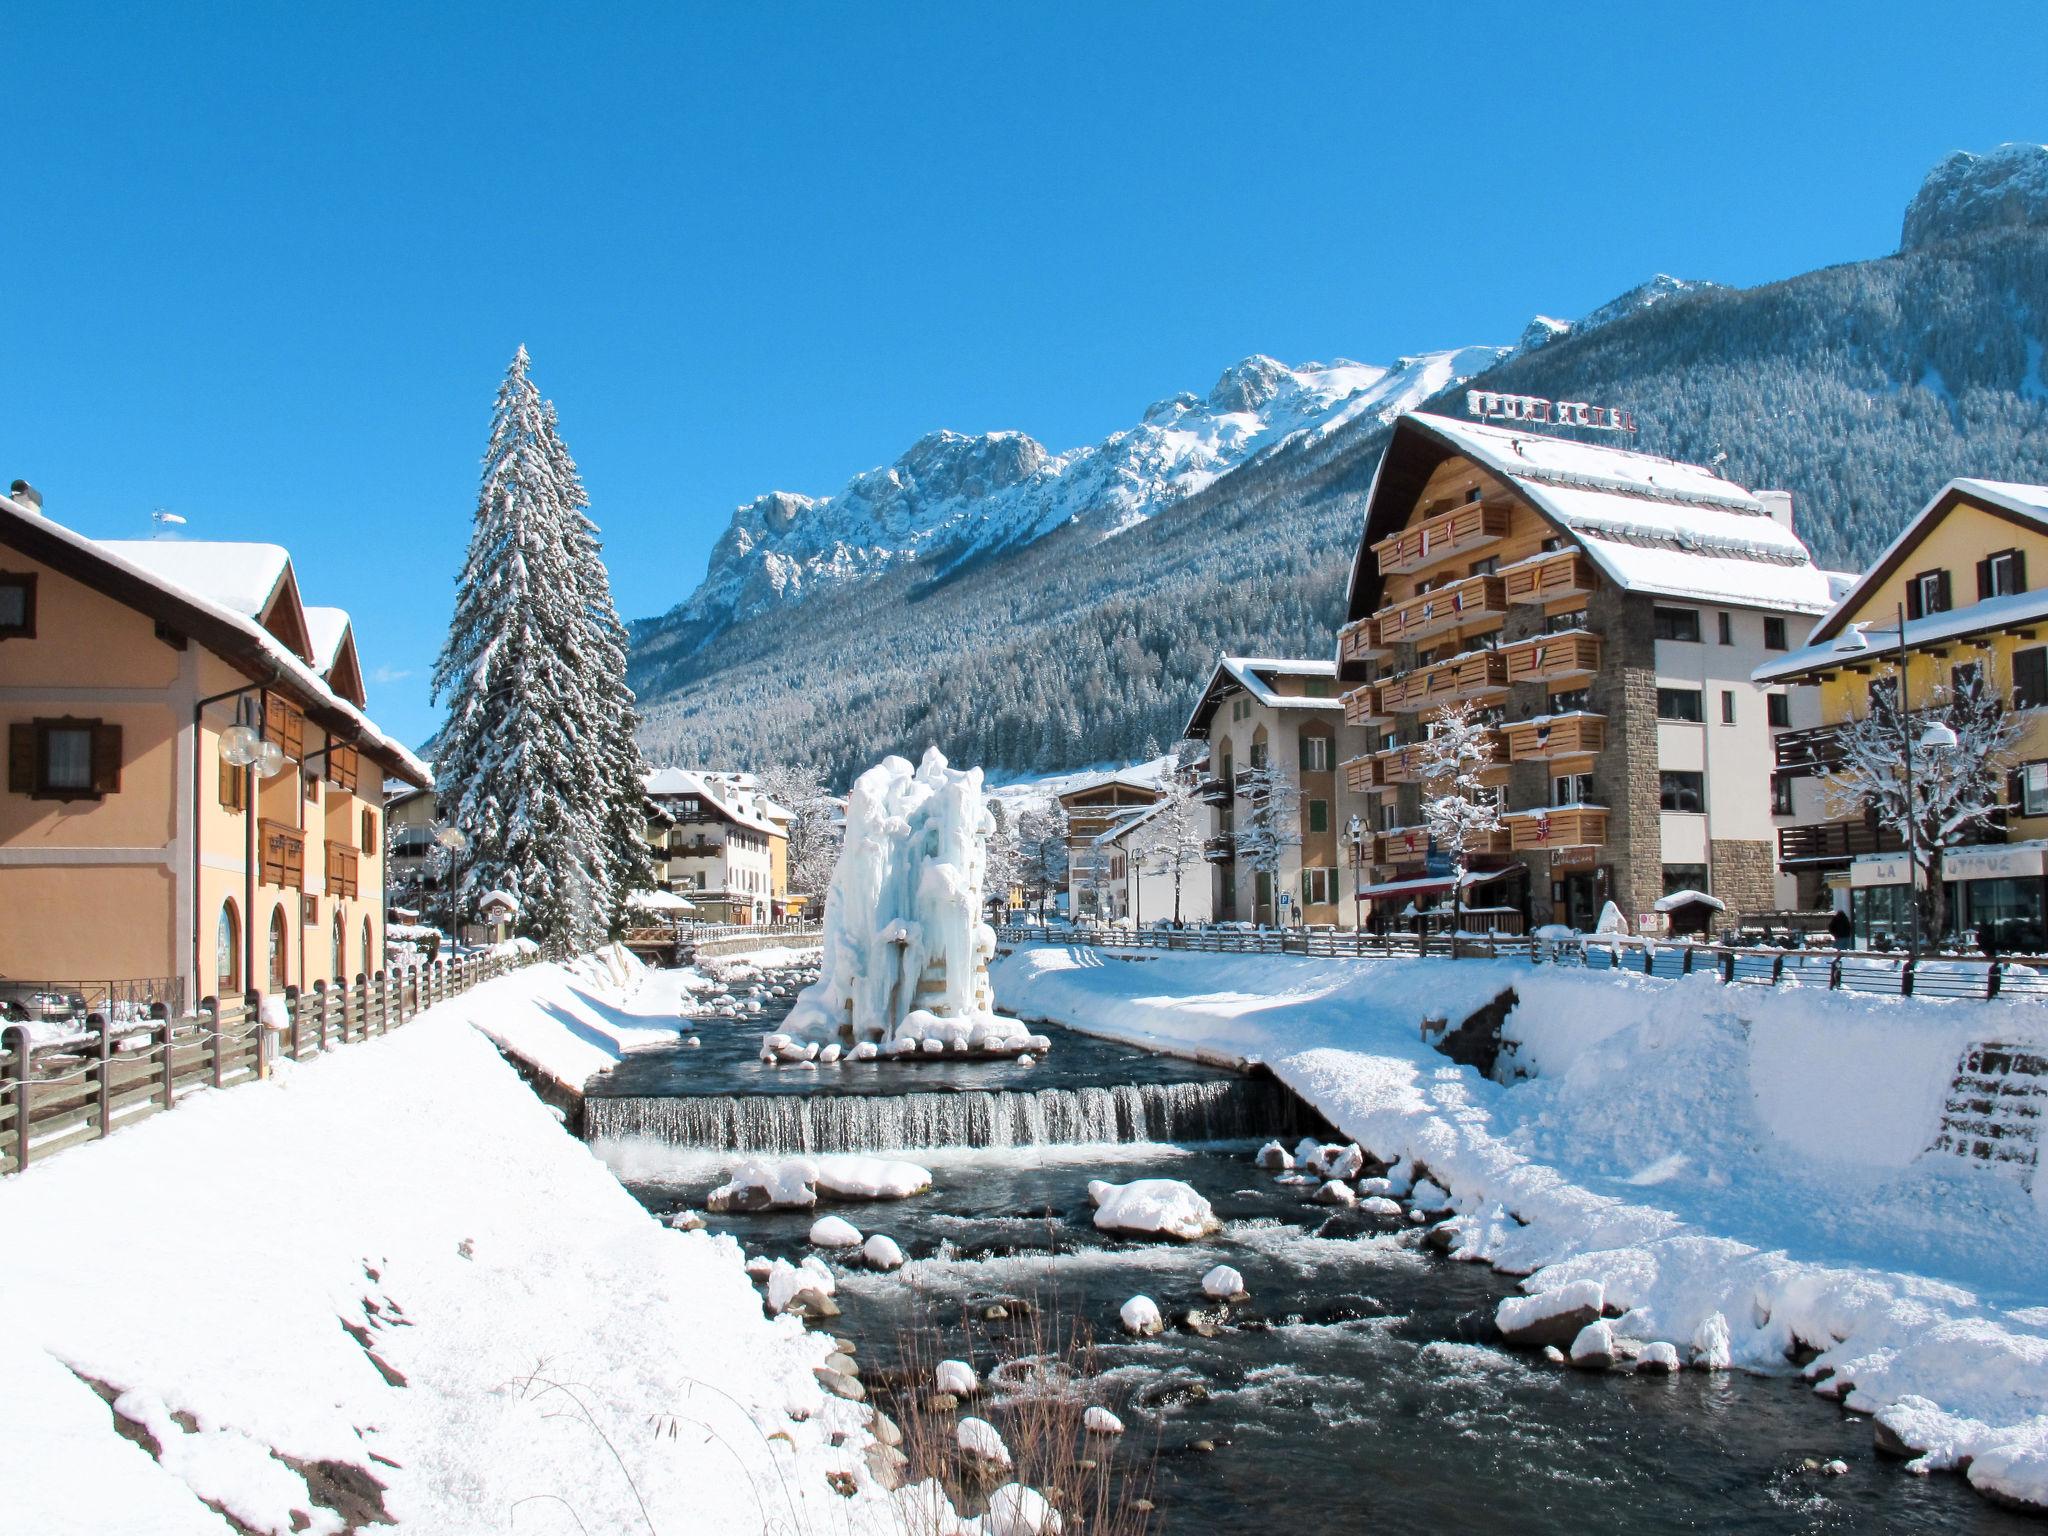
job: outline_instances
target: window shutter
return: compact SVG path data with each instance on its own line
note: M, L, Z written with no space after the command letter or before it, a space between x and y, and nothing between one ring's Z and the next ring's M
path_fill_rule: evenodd
M92 742L92 786L95 793L102 795L119 792L122 761L123 729L119 724L94 724Z
M33 794L36 787L36 735L32 723L17 722L10 725L9 736L9 790L14 793Z
M1949 570L1943 569L1937 573L1937 612L1951 611L1953 606L1950 575Z
M2026 578L2025 561L2025 551L2017 548L2010 552L2014 591L2017 593L2029 590Z
M1915 578L1908 583L1906 591L1906 616L1908 620L1917 620L1923 616L1922 597L1922 582L1920 578Z
M243 807L243 772L223 757L218 761L219 779L218 791L220 804L229 811L240 811Z
M2014 687L2014 707L2020 709L2037 708L2048 702L2048 648L2034 647L2015 652L2013 659Z
M1976 563L1977 587L1977 597L1980 602L1992 595L1991 561L1989 557Z

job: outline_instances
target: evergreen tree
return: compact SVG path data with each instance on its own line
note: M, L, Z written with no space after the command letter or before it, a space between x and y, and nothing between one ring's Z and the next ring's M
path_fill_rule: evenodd
M607 611L611 605L580 483L548 408L529 377L529 357L522 345L498 390L471 539L458 581L454 615L433 677L434 697L448 706L435 766L443 812L466 837L455 871L453 906L458 920L473 915L486 892L503 889L519 901L518 929L557 955L585 949L603 939L625 894L618 882L639 839L637 748L628 780L635 807L629 838L618 844L621 759L610 728L624 699L625 732L632 731L631 696L624 688L623 647L592 618L598 595Z

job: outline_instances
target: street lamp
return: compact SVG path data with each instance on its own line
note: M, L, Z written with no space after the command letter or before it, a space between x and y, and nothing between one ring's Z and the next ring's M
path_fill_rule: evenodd
M1958 734L1945 720L1929 719L1916 743L1911 737L1908 686L1908 656L1903 605L1897 607L1898 659L1898 692L1895 700L1903 749L1904 791L1909 863L1907 888L1910 923L1909 961L1917 960L1922 935L1918 884L1920 868L1919 851L1919 816L1913 788L1913 751L1955 750L1960 744Z
M1362 895L1363 873L1362 846L1364 834L1364 824L1361 817L1354 813L1347 822L1346 832L1350 847L1354 889L1354 933L1362 931Z

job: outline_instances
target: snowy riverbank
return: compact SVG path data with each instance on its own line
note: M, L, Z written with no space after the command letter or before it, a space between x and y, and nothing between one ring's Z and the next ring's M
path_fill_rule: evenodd
M732 1241L658 1226L522 1083L478 1028L534 1049L559 1075L574 1076L644 1033L672 1035L676 986L585 965L582 979L547 964L481 986L383 1037L280 1069L270 1082L191 1096L176 1109L0 1184L0 1528L39 1533L331 1532L381 1510L402 1529L447 1533L885 1531L898 1525L863 1464L865 1410L824 1394L812 1373L830 1347L791 1318L767 1320ZM117 1435L107 1397L134 1430Z
M1804 1373L1920 1452L1920 1470L1965 1469L1973 1485L1994 1496L2048 1506L2048 1182L2035 1198L2015 1179L1925 1152L1937 1134L1951 1074L1970 1041L2048 1042L2048 1009L2034 1004L1935 1003L1576 972L1512 962L1368 961L1169 954L1130 961L1085 948L1021 948L996 973L999 1003L1028 1019L1047 1019L1137 1043L1262 1059L1343 1131L1383 1158L1415 1158L1454 1193L1460 1254L1523 1275L1530 1294L1597 1281L1619 1335L1689 1347L1726 1326L1728 1360L1742 1368L1789 1371L1788 1353L1820 1350ZM1507 1089L1450 1063L1419 1039L1424 1016L1462 1018L1511 985L1522 999L1505 1028L1537 1078Z

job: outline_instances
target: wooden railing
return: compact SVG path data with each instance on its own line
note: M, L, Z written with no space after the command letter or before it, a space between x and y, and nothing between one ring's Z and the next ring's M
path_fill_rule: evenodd
M1567 757L1597 754L1604 745L1605 716L1588 713L1574 713L1525 722L1514 722L1505 727L1510 761L1550 761Z
M1448 512L1433 516L1371 545L1381 574L1415 571L1457 556L1464 556L1499 542L1509 531L1511 513L1507 504L1480 501L1462 504Z
M1600 638L1588 632L1575 631L1563 634L1537 636L1502 648L1509 683L1564 681L1594 676L1600 668Z
M1505 600L1510 603L1541 603L1586 595L1593 591L1597 580L1592 560L1576 551L1558 551L1544 557L1521 562L1502 571L1501 578L1505 584Z
M1338 659L1340 663L1362 662L1383 658L1391 653L1391 643L1383 640L1377 618L1370 616L1347 623L1338 632Z
M1525 812L1512 812L1503 817L1511 834L1513 850L1518 852L1603 845L1607 839L1608 809L1596 807L1536 808Z
M1376 614L1380 638L1386 643L1417 642L1481 620L1504 617L1507 608L1500 577L1485 575L1429 591L1383 609Z
M523 958L483 954L374 974L331 989L323 982L304 994L288 988L282 997L283 1027L265 1026L258 994L224 1000L203 998L194 1014L175 1019L159 1004L143 1024L110 1023L97 1013L57 1040L31 1044L27 1025L0 1028L0 1173L18 1172L30 1163L177 1105L182 1096L203 1088L225 1088L266 1077L277 1059L305 1060L337 1046L391 1031L423 1010L525 963Z
M278 821L265 818L259 820L259 866L261 882L275 886L303 890L305 836L299 829Z

